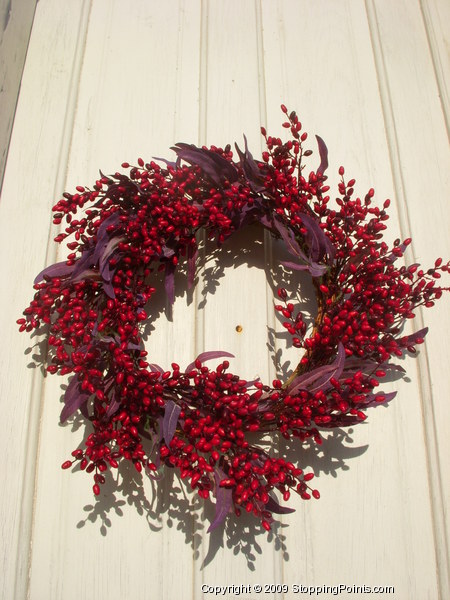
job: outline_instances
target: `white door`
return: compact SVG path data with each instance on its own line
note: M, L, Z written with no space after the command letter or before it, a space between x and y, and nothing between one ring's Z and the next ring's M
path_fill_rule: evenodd
M374 186L379 201L392 198L387 238L414 238L406 261L432 266L437 256L450 257L448 106L450 5L444 0L277 0L133 0L40 0L37 5L19 96L0 203L0 241L2 264L1 327L2 484L0 511L2 543L2 599L32 600L186 598L240 597L289 598L315 597L320 590L301 591L300 585L321 588L321 597L331 598L342 584L341 597L366 598L361 586L389 587L384 596L401 600L449 598L446 507L449 496L448 342L450 334L449 297L417 315L413 329L431 328L418 358L404 360L409 379L387 384L399 394L389 406L369 410L366 424L329 435L320 449L299 449L295 458L316 472L320 501L291 499L296 512L282 517L280 525L268 535L252 517L228 517L225 529L206 534L214 506L206 508L170 477L156 485L128 471L94 498L90 476L62 471L59 467L80 441L85 427L80 422L59 426L61 380L31 366L36 341L18 333L15 321L31 300L33 277L46 265L61 259L52 240L57 231L51 224L51 208L65 190L96 181L99 168L106 174L120 169L121 162L161 156L171 159L170 147L179 141L220 146L247 138L254 156L263 151L260 124L275 136L283 135L281 103L297 111L315 149L314 133L320 135L328 145L330 185L336 187L341 164L361 195ZM185 365L201 351L222 349L234 353L233 372L270 381L277 375L277 358L287 370L299 361L295 352L284 348L282 328L273 311L273 293L267 267L277 265L279 246L253 227L235 238L223 252L203 262L195 294L177 294L172 322L162 310L149 340L153 361L168 367L172 361ZM210 277L223 269L212 286Z

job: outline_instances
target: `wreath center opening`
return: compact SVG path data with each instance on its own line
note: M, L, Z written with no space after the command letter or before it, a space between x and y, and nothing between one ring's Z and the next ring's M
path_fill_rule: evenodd
M289 259L289 254L282 240L277 240L256 223L236 232L219 247L214 240L207 240L205 234L200 238L194 287L189 289L186 275L187 267L186 260L179 263L174 283L175 303L170 305L163 284L163 274L159 277L157 289L146 309L148 319L143 328L145 347L154 362L165 366L174 361L182 365L188 362L201 351L220 349L234 354L233 368L238 370L242 377L251 380L259 379L265 382L276 377L286 381L300 361L305 351L294 346L286 327L293 321L274 308L281 302L276 291L282 286L295 307L294 319L301 312L306 338L311 334L317 314L317 300L311 276L308 272L287 270L281 263Z

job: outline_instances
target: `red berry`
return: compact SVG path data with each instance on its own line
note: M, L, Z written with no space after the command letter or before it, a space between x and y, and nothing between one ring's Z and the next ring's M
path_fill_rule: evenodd
M262 523L262 525L267 532L271 531L271 526L269 522L265 520L263 520Z

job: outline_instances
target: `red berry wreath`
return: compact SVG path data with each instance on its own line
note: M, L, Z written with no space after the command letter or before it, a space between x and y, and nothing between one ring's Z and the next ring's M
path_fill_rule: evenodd
M327 148L317 136L321 165L305 177L303 159L313 153L303 147L307 138L294 111L283 125L293 134L286 144L262 131L267 147L260 162L236 146L239 162L234 162L230 148L209 148L179 143L175 147L177 162L122 164L129 174L102 175L92 189L77 187L77 194L67 194L54 206L54 223L60 224L64 216L68 227L54 239L59 243L73 234L68 260L46 268L35 278L35 298L18 321L21 331L47 327L49 373L71 374L60 421L64 422L78 410L90 421L94 431L61 467L69 468L74 464L94 475L94 493L98 495L108 470L117 468L120 460L132 461L138 472L145 471L151 478L161 468L172 467L205 500L215 496L216 514L209 531L221 524L231 510L253 512L269 531L273 513L291 512L276 501L273 491L278 490L286 502L293 491L305 499L320 495L308 485L313 476L282 458L276 458L249 440L249 432L280 432L284 438L321 441L319 430L353 425L365 419L365 408L390 401L396 393L374 392L380 382L391 370L404 371L390 360L411 351L424 340L426 329L409 336L401 333L404 324L419 306L431 307L445 289L436 285L441 272L450 268L439 259L425 272L416 264L407 267L398 263L410 241L396 241L391 249L382 240L389 200L380 208L372 204L373 188L362 199L354 198L354 180L344 181L344 169L340 167L339 197L331 203L326 182ZM282 303L274 307L282 314L293 345L305 352L286 383L276 379L271 385L246 381L228 371L228 360L211 371L205 364L208 359L232 356L225 352L204 352L183 370L174 362L169 371L149 362L140 336L155 289L155 271L164 270L167 296L174 301L174 273L180 261L187 260L189 286L193 284L197 251L196 233L203 228L219 245L241 228L258 221L275 237L283 240L293 259L284 268L310 271L319 306L313 330L307 338L304 317L281 286L277 292ZM85 208L78 220L71 216Z

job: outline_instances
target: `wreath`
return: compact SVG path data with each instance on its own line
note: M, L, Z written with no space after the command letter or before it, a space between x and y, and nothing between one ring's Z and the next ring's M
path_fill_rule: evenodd
M137 165L121 164L128 174L100 175L92 189L78 186L75 194L65 193L54 207L53 223L60 225L64 217L68 226L54 238L59 244L72 235L67 260L45 268L35 279L35 297L18 322L21 331L45 330L48 344L47 373L72 376L64 395L61 423L80 411L93 430L61 468L76 467L94 475L93 493L98 496L108 471L127 461L156 480L165 468L177 469L179 476L205 500L215 499L215 516L208 531L217 528L233 510L239 516L242 510L255 514L269 531L274 515L293 511L280 503L294 493L306 500L320 495L311 485L313 474L263 448L255 434L278 431L284 438L321 443L321 430L354 425L366 419L366 408L389 402L396 394L377 390L380 382L394 371L405 372L394 360L408 352L414 354L428 329L405 336L402 328L420 306L431 307L446 289L437 285L442 272L449 272L450 264L437 259L433 268L424 271L417 263L407 267L399 262L411 240L396 240L391 248L383 240L389 199L380 207L373 205L373 188L362 199L354 197L354 179L346 180L340 166L339 196L331 203L326 183L327 149L322 139L316 135L321 164L306 176L304 161L311 153L297 115L281 105L292 140L285 142L262 131L268 149L255 161L246 144L243 151L236 144L237 162L230 148L200 147L179 142L173 149L177 157L175 163L159 159L146 163L140 158ZM250 382L229 371L228 359L211 370L206 361L232 357L228 352L204 352L183 369L174 363L166 370L151 362L142 342L142 330L156 290L157 272L162 270L168 299L174 302L174 274L180 262L187 263L188 286L194 283L199 231L203 230L220 245L238 230L257 222L284 243L292 258L283 268L309 272L315 289L318 309L312 332L308 333L304 315L280 283L275 306L295 347L304 352L287 381Z

